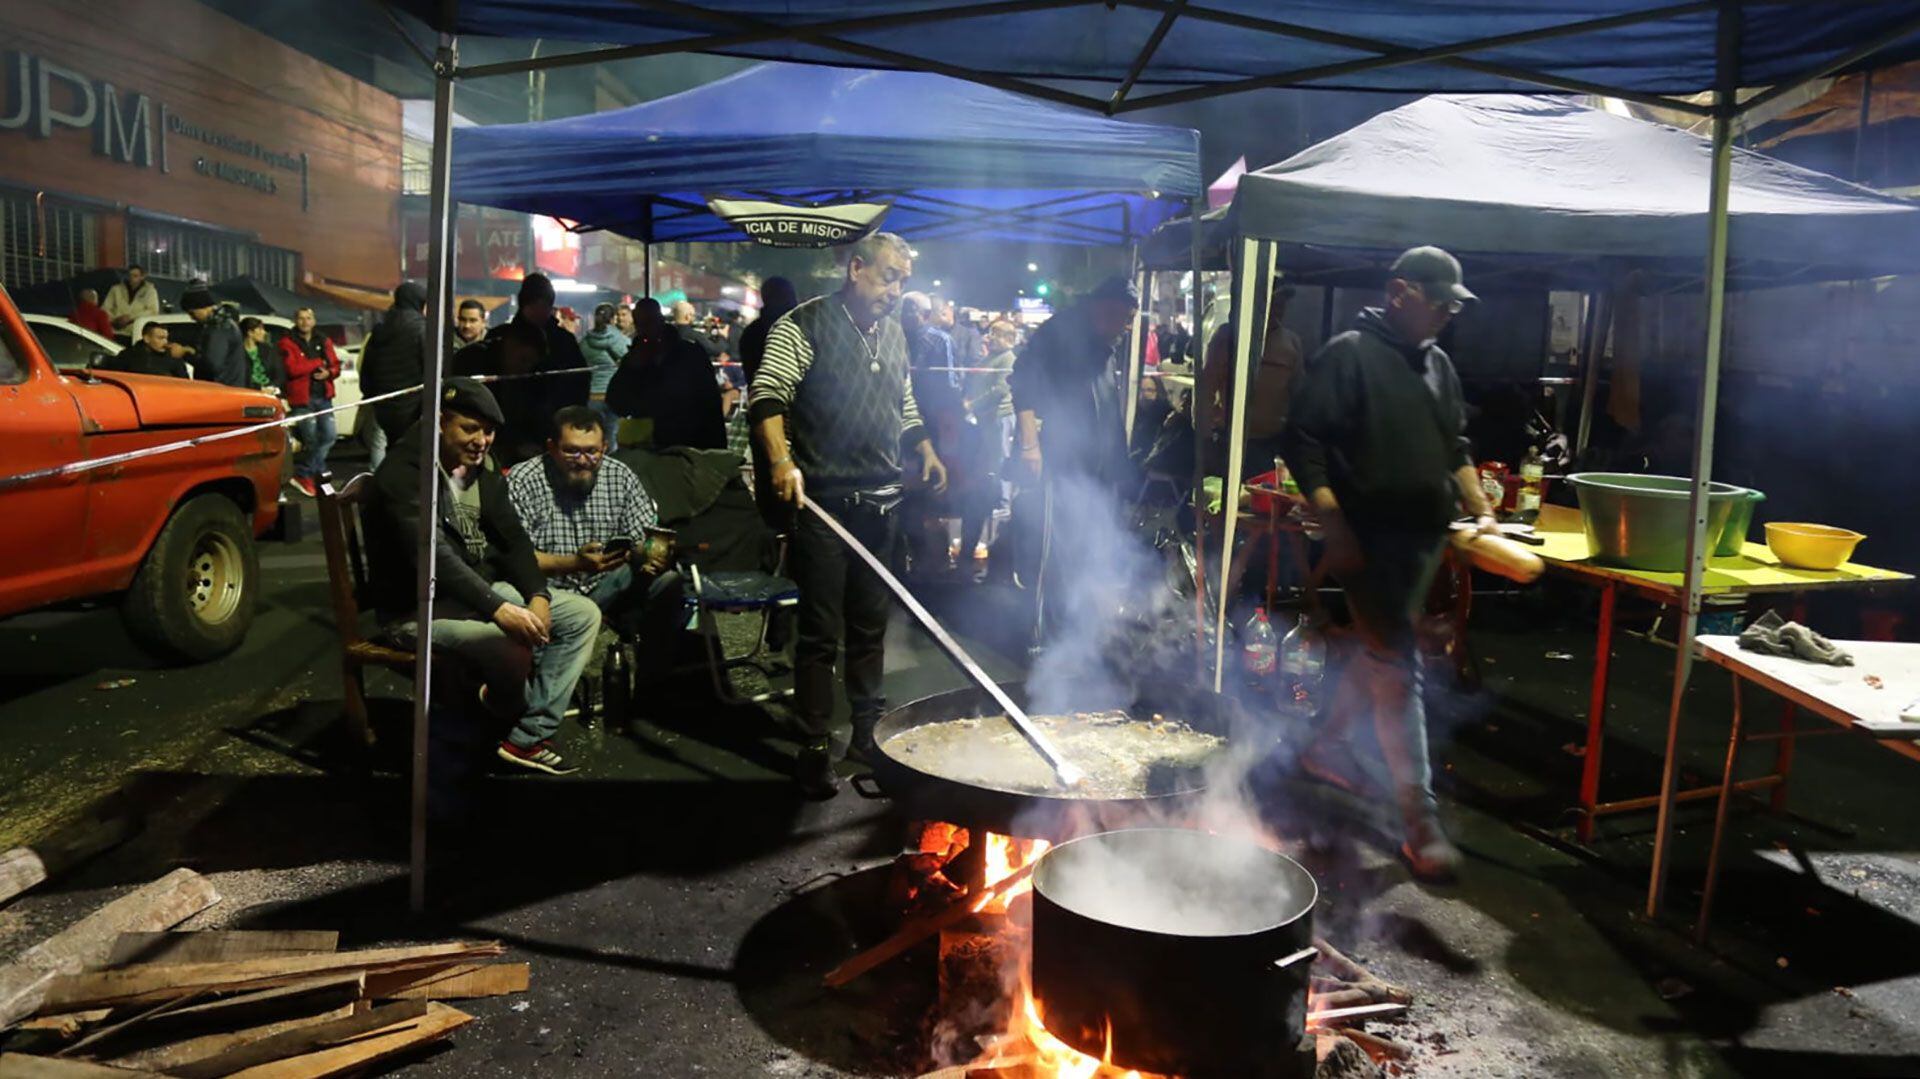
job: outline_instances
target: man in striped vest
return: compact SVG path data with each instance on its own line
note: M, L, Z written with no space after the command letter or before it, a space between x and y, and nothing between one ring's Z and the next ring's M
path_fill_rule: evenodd
M910 388L907 344L895 312L912 268L912 250L896 234L875 233L852 246L842 289L799 305L775 322L750 388L749 419L771 466L771 479L780 500L797 505L805 497L832 515L882 560L889 559L897 532L896 511L902 494L901 447L917 450L922 480L944 492L947 475L924 429ZM883 643L890 608L888 590L816 517L800 512L792 536L790 572L800 589L795 669L797 711L808 735L795 764L795 780L810 797L830 798L839 788L829 725L834 703L833 668L844 635L846 688L852 714L854 744L863 753L872 753L872 730L882 711Z

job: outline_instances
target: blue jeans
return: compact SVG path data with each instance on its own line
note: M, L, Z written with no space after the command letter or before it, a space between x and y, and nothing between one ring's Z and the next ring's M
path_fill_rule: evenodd
M337 439L336 417L329 410L332 406L331 400L324 400L294 407L293 413L309 417L294 425L295 433L302 446L295 462L295 476L315 479L325 470L327 457Z
M589 407L599 415L603 422L606 442L606 452L611 455L618 447L617 433L621 418L606 402L602 396L588 400Z
M601 621L599 609L587 598L560 589L551 593L551 623L548 644L530 650L491 621L447 611L448 617L435 617L432 627L436 656L450 656L475 681L485 686L488 708L499 715L518 717L507 741L524 749L549 739L558 731L568 702L586 664ZM417 624L410 622L394 627L390 633L406 647L414 646ZM509 603L524 604L521 596L510 584L494 583L493 591Z

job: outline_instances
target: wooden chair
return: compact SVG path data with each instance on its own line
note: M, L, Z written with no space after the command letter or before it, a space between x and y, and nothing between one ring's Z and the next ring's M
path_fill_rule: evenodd
M353 735L365 745L371 746L374 740L367 708L363 671L366 666L383 667L411 677L415 669L415 653L368 640L360 630L360 598L366 585L366 571L356 511L373 476L362 472L336 488L331 473L322 473L318 480L317 509L328 574L329 590L342 650L342 669L345 711Z

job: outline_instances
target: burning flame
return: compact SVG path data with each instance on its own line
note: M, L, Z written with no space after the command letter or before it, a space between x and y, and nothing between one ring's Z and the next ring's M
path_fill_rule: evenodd
M975 912L1004 913L1014 898L1032 889L1031 875L1009 886L1002 892L992 891L994 886L1035 861L1053 845L1047 840L1023 840L993 833L982 833L985 844L983 852L984 872L983 877L988 888L974 908Z
M1020 985L1020 1001L1015 1013L1016 1034L1024 1037L1036 1054L1030 1065L1033 1074L1051 1079L1152 1079L1135 1070L1120 1071L1112 1065L1112 1033L1110 1024L1106 1031L1104 1052L1099 1058L1080 1052L1045 1029L1039 1003L1032 994L1024 976Z

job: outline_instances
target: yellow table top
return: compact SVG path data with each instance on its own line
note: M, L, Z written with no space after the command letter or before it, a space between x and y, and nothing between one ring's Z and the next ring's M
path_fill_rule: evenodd
M1782 565L1765 544L1747 542L1740 556L1710 558L1703 584L1703 594L1734 594L1808 591L1914 579L1909 574L1851 563L1830 571L1801 569ZM1535 531L1545 544L1533 549L1552 569L1571 576L1620 581L1649 591L1681 593L1685 586L1683 573L1646 571L1591 562L1592 549L1582 527L1579 511L1565 507L1545 506Z

